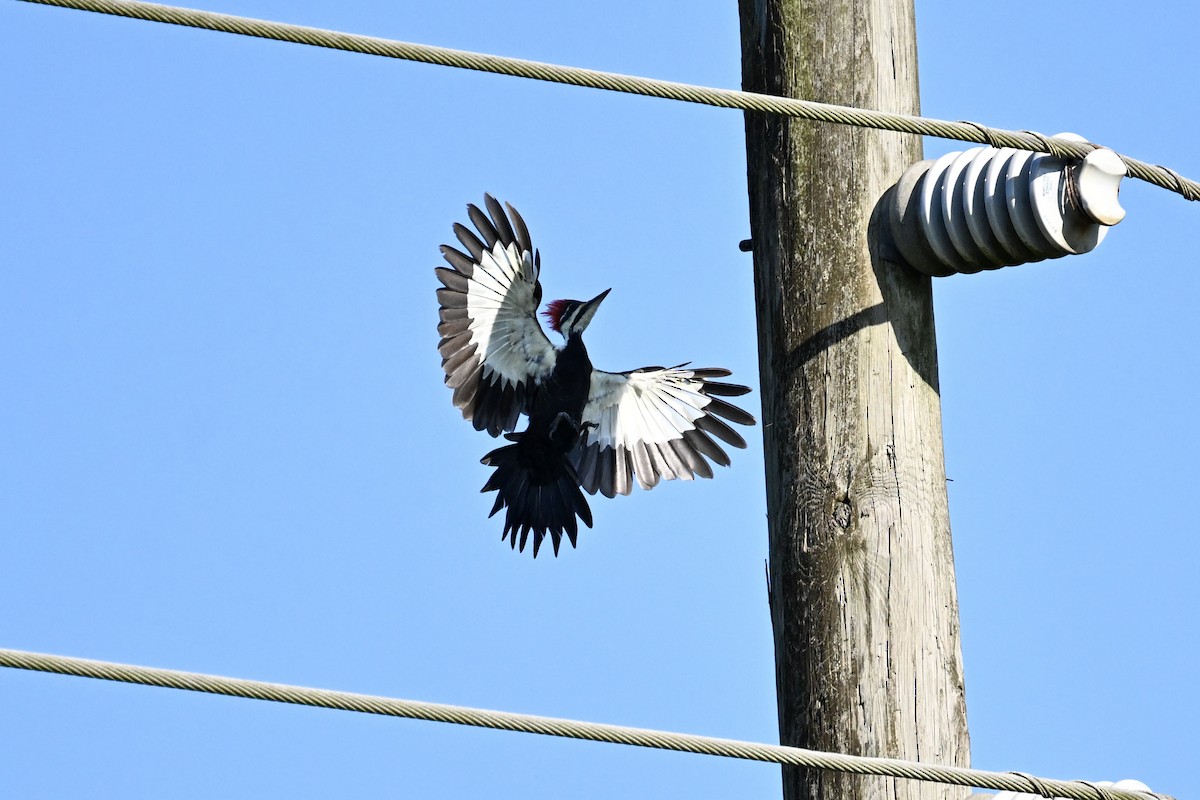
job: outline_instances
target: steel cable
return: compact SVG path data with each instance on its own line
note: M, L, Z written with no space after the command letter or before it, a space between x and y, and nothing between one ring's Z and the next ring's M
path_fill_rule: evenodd
M28 2L360 53L714 106L777 114L797 118L929 136L1081 158L1098 146L1029 132L998 129L971 122L954 122L725 89L712 88L431 46L133 0L21 0ZM1121 156L1130 175L1177 193L1190 200L1200 200L1200 185L1169 169Z
M280 684L5 649L0 649L0 666L44 672L285 703L627 745L800 766L857 774L886 776L989 789L1028 792L1077 800L1172 800L1166 796L1099 786L1085 781L1050 780L1013 772L1005 773L919 763L897 759L836 754L791 747L488 710Z

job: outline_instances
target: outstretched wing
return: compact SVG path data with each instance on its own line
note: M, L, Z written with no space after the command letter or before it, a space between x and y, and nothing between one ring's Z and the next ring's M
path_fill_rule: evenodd
M436 291L440 304L439 344L446 384L454 390L453 401L477 430L486 430L492 437L515 428L520 414L530 407L537 387L553 370L557 353L535 317L541 301L540 255L533 247L524 221L510 204L506 212L494 198L485 194L486 214L473 204L468 206L468 215L480 235L455 222L454 232L467 253L445 244L440 249L451 268L439 267L434 270L444 287Z
M714 381L731 373L723 369L688 369L683 366L671 368L654 367L616 374L593 369L588 403L583 414L583 424L592 426L571 455L582 489L593 494L598 491L608 497L630 493L634 476L645 490L654 487L660 480L710 478L713 474L707 459L726 467L731 460L714 438L741 449L747 445L741 436L720 418L744 425L755 425L753 416L720 398L724 396L740 396L750 391L748 387Z

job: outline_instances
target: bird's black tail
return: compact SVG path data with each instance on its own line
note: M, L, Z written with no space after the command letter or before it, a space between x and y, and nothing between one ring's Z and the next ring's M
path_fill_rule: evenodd
M512 547L522 550L531 531L533 535L533 554L535 558L545 536L549 533L556 556L564 531L575 548L578 531L576 516L590 528L593 524L590 508L580 488L577 474L565 455L558 452L548 453L544 443L523 440L523 433L505 434L512 444L495 449L480 462L496 469L481 491L499 491L490 516L494 516L502 507L507 509L502 539L509 536Z

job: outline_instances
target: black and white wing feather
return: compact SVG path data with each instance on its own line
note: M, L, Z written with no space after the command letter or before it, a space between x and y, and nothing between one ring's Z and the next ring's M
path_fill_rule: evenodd
M598 491L608 497L630 493L634 478L645 490L654 487L660 480L710 478L713 474L708 460L727 467L731 459L713 437L739 449L747 446L743 438L723 420L745 425L755 425L753 416L720 398L746 394L750 388L711 380L731 374L725 369L689 369L683 366L671 368L654 367L616 374L593 369L589 399L582 418L588 432L571 455L582 489L593 494Z
M493 436L515 429L520 414L529 410L538 385L552 373L558 352L548 339L535 315L541 300L540 255L533 247L524 221L510 204L506 211L491 195L485 195L486 214L473 204L468 206L469 216L479 235L457 222L453 230L466 253L445 244L440 249L450 268L440 267L434 270L444 287L437 292L440 305L439 344L446 384L454 390L453 402L477 430L485 430Z

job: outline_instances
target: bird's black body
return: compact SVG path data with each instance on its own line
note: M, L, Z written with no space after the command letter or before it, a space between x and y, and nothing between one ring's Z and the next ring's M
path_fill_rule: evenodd
M580 333L573 333L559 352L554 369L549 379L539 387L530 413L526 434L535 433L555 442L557 446L562 446L564 455L576 445L582 425L582 417L589 395L593 367Z
M564 532L574 547L580 520L591 528L592 514L583 492L611 497L630 493L634 480L646 490L662 480L712 478L711 462L728 466L729 457L714 439L739 448L747 445L740 435L721 419L752 426L755 418L721 398L748 393L747 387L712 380L730 374L724 369L652 366L618 374L595 369L581 337L608 291L588 301L554 300L544 313L552 330L564 336L563 346L553 346L535 316L541 301L540 260L521 215L485 194L486 212L471 204L467 212L479 235L459 223L453 229L465 252L445 244L441 250L450 268L438 267L442 364L455 404L476 429L511 441L482 458L494 471L482 490L498 492L491 514L507 509L502 536L523 549L532 532L534 556L547 535L557 555ZM529 418L526 430L513 434L522 413Z
M578 531L576 516L590 527L592 523L590 508L579 487L579 479L568 456L578 445L583 428L582 415L589 396L592 368L581 334L572 334L559 354L550 377L540 385L529 413L529 424L524 432L507 435L515 443L494 450L482 459L482 463L497 468L482 491L499 491L491 516L507 506L504 531L523 547L531 530L535 532L535 555L545 531L551 534L556 553L564 531L574 547Z

